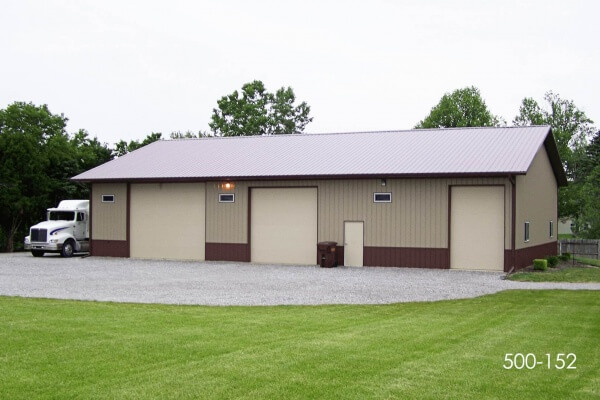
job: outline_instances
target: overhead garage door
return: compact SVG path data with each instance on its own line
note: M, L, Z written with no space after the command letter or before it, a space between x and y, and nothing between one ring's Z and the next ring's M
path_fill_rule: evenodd
M316 264L317 226L317 188L254 188L251 192L251 262L266 263L295 264Z
M131 184L130 225L130 256L138 258L204 260L205 256L205 183L163 183L161 184Z
M503 270L504 258L504 187L496 186L453 186L451 190L451 220L450 241L451 269Z

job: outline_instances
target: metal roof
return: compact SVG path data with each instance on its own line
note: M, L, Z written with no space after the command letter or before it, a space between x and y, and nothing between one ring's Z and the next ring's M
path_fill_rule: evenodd
M246 179L292 178L299 177L329 177L477 175L525 174L537 152L545 143L559 183L564 175L560 162L550 148L556 149L550 128L546 126L529 127L501 127L437 129L321 134L305 134L169 140L158 141L74 177L75 181L116 181Z

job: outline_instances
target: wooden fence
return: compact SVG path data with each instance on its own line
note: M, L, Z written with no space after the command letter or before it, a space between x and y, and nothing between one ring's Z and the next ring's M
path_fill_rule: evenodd
M559 254L562 254L566 252L579 256L589 258L594 258L598 259L600 251L600 240L594 239L563 239L558 242L559 250Z

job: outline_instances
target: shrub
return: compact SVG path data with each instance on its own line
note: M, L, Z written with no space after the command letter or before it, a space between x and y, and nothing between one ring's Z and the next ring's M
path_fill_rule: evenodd
M547 256L546 259L548 266L552 268L556 267L558 265L559 259L557 256L551 255L552 256Z
M546 259L534 259L533 262L534 270L544 271L547 270L548 263Z
M571 254L567 252L560 254L559 259L562 261L567 261L571 259Z

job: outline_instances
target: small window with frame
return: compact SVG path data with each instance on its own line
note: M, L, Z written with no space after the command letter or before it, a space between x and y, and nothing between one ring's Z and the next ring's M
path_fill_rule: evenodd
M529 242L530 238L530 225L529 221L526 221L524 224L524 240L525 242Z
M387 193L383 193L379 192L380 193L374 193L373 196L373 202L376 203L391 203L392 201L392 194L388 192Z
M115 196L113 195L102 195L102 202L105 203L114 203L115 201Z
M234 203L235 201L235 194L231 193L220 193L218 199L219 199L219 203Z
M549 222L549 236L550 238L554 237L554 223L551 219Z

